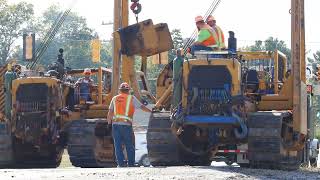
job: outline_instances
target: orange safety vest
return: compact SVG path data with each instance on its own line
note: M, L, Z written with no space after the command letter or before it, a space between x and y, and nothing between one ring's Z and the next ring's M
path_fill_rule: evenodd
M225 43L224 36L223 32L220 27L216 25L214 28L213 26L213 28L217 34L218 35L218 39L219 47L221 48L225 48Z
M133 97L132 95L124 94L118 94L114 99L113 104L114 108L114 112L113 121L116 122L124 122L132 124L133 117L135 109L134 108L133 101Z
M218 36L216 32L212 30L213 29L210 26L206 27L205 27L201 29L206 29L210 32L211 36L207 39L202 42L201 41L201 45L209 47L216 47L220 46L218 44L219 40L218 42Z

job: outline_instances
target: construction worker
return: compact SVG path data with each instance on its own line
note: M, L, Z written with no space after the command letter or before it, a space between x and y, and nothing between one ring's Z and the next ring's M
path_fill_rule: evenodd
M9 119L11 118L12 100L12 96L11 92L12 88L12 81L16 79L17 77L15 72L13 72L13 69L12 64L8 64L7 66L7 70L4 77L5 91L5 115L7 119Z
M194 55L194 52L197 51L204 50L211 51L215 48L218 48L218 38L217 34L209 25L205 23L203 18L202 16L198 16L195 18L195 22L198 29L198 35L196 41L192 44L191 49L191 54Z
M115 151L118 167L125 167L124 157L123 152L122 145L124 144L126 148L127 155L128 161L128 166L130 167L134 166L135 158L135 150L133 141L133 137L134 133L132 127L132 122L135 109L139 108L147 113L152 111L145 106L134 96L129 94L130 86L126 83L122 83L119 88L120 94L112 98L109 108L108 117L107 115L108 124L111 125L112 123L112 134L114 141Z
M90 78L91 74L91 69L87 68L85 68L83 73L85 77L79 78L75 85L78 87L79 87L80 93L80 98L86 101L89 101L91 99L90 96L90 88L93 84L93 80Z
M224 36L223 32L220 27L216 25L216 21L214 17L211 15L209 15L206 21L207 24L211 27L212 27L213 31L215 31L217 35L218 39L218 46L220 49L224 49L226 48L225 45Z
M17 64L13 66L15 67L13 68L17 78L20 76L22 69L21 65Z

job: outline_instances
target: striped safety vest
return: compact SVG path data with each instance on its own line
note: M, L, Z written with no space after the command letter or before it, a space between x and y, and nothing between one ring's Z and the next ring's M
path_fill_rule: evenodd
M219 42L217 32L212 30L213 29L209 26L201 28L204 29L205 29L209 31L211 35L208 39L204 40L201 44L205 46L215 48L215 47L219 47Z
M214 30L218 36L218 44L219 48L225 48L225 43L224 36L223 32L219 26L216 26L212 28L214 29Z
M133 100L132 102L133 97L132 95L124 94L120 94L116 96L113 101L114 111L113 121L116 122L123 122L132 124L133 116L134 112L135 108L134 110Z

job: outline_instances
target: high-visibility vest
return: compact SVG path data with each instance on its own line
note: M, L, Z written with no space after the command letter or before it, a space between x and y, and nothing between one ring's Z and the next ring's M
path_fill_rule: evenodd
M209 26L210 27L205 27L201 29L205 29L209 31L211 35L210 37L202 42L201 41L201 45L209 47L219 47L218 38L218 36L216 32L212 30L213 29Z
M223 32L219 26L215 26L214 28L213 26L214 31L217 33L218 39L218 44L219 48L225 48L225 43L224 36Z
M133 97L132 95L124 94L120 94L116 96L113 101L114 111L113 121L116 122L126 122L132 124L133 117L135 108L134 110L133 100L132 102Z

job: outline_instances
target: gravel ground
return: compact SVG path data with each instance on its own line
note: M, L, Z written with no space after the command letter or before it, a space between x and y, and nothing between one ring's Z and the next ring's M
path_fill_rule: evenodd
M120 179L127 180L135 179L144 180L167 179L182 180L197 180L226 179L230 180L255 179L275 179L279 180L286 179L306 179L311 180L316 179L320 179L320 168L301 169L297 171L287 171L269 170L240 168L239 166L227 166L222 162L213 162L211 166L205 167L193 167L189 166L177 167L168 167L158 168L150 167L146 168L142 167L132 168L101 168L97 169L95 168L85 169L72 167L72 166L69 160L67 152L65 152L63 158L60 168L54 169L4 169L0 170L0 180L42 180L46 179L50 180L54 179L61 180L71 180L75 179L80 180ZM144 127L142 129L147 125L147 121L149 114L139 112L139 115L135 117L135 124L140 127ZM320 164L318 161L318 167ZM141 128L136 128L140 130Z
M271 170L250 169L235 167L217 167L213 166L207 167L197 167L183 166L185 167L149 168L114 168L102 169L104 168L96 169L67 168L59 169L30 169L26 170L22 169L8 170L0 170L0 176L1 180L7 179L22 180L54 179L63 180L68 180L75 179L79 180L122 179L128 180L133 179L147 180L160 179L188 179L192 180L217 179L282 179L306 179L311 180L316 179L320 179L320 168L316 169L302 170L290 172Z

